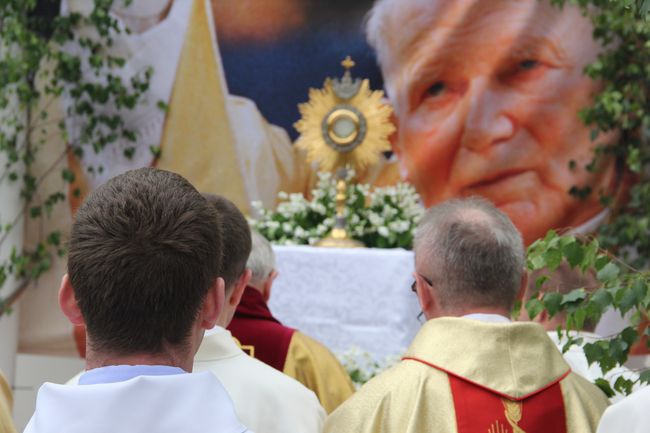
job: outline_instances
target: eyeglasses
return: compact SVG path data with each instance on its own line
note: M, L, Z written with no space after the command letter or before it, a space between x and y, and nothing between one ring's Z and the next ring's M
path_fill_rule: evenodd
M419 276L430 286L432 286L432 281L429 279L418 273ZM414 280L411 286L411 291L415 293L417 293L416 284L417 286L417 280ZM416 318L418 322L423 323L422 318L424 314L422 310L417 316Z
M419 276L430 286L432 286L432 281L428 278L418 273ZM415 293L417 292L416 288L417 282L417 280L414 280L411 286L411 291Z

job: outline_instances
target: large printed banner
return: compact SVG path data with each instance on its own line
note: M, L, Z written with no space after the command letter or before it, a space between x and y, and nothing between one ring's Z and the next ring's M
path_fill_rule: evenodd
M122 152L133 142L120 143L100 153L86 151L82 160L70 153L60 162L74 171L82 196L54 215L55 224L67 234L74 212L84 195L113 176L131 168L153 165L180 173L202 191L226 195L247 213L254 199L273 207L278 191L308 192L314 180L314 170L291 145L297 136L292 124L299 119L297 104L307 100L309 87L320 87L327 76L341 76L340 60L350 54L357 63L352 75L370 79L374 88L384 87L396 114L392 154L360 175L360 181L386 186L402 179L413 183L427 206L455 197L483 195L511 216L529 244L551 228L572 228L580 232L591 232L608 217L598 201L600 192L616 194L622 179L612 159L603 158L594 170L587 170L595 147L616 138L615 131L592 142L589 129L581 123L577 112L588 104L600 85L583 74L584 67L595 60L602 48L593 40L590 21L571 5L561 9L541 0L385 0L373 1L277 0L134 0L127 6L116 0L111 13L131 32L118 35L110 52L127 59L120 73L125 81L150 66L154 69L151 86L142 105L127 113L109 105L96 108L106 115L121 114L129 128L136 132L135 155L129 161ZM21 351L73 354L72 328L58 311L56 293L66 264L61 260L24 298L21 308ZM68 140L75 140L82 132L85 118L63 115L72 102L65 94L52 110L52 118L65 119ZM91 11L91 0L62 0L61 13ZM66 143L51 139L45 152L54 159ZM589 186L594 192L581 200L569 194L571 188ZM61 181L51 176L51 188L61 188ZM158 160L149 149L153 146L162 149ZM39 232L33 227L26 230L28 239ZM79 29L80 36L93 34L90 29ZM66 49L81 53L73 44ZM102 172L90 169L102 165Z

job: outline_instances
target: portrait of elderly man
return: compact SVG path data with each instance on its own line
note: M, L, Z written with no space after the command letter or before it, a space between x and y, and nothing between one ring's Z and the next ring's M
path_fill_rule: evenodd
M589 104L600 85L584 74L584 67L595 61L602 48L593 38L591 21L575 5L555 6L547 0L444 1L438 0L378 0L369 16L367 28L368 38L378 55L388 95L395 110L398 131L392 144L399 161L401 176L414 184L427 207L453 197L479 195L488 199L509 216L522 233L527 245L552 228L578 228L582 231L593 231L607 215L599 202L600 193L612 193L619 183L613 158L604 159L593 173L585 168L592 159L595 146L610 143L616 134L602 135L593 143L589 128L579 119L578 112ZM574 187L590 186L593 192L583 200L568 193Z

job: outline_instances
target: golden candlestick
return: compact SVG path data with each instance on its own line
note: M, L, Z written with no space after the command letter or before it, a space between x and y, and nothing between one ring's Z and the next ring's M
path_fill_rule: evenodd
M347 232L346 227L346 221L345 214L347 195L347 184L346 179L348 171L344 168L338 171L337 177L336 192L335 198L336 202L336 215L335 226L327 237L317 242L316 246L326 247L349 248L358 248L365 247L363 243L351 238Z

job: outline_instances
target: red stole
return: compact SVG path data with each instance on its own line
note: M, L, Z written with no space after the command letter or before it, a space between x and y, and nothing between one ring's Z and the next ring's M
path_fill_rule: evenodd
M570 371L553 382L530 394L517 398L500 393L449 372L425 361L415 358L404 358L420 362L447 373L454 402L458 433L474 433L478 432L495 433L567 433L566 416L560 382Z
M228 328L232 334L240 343L243 350L253 357L279 370L283 371L291 339L295 330L281 324L271 313L261 293L252 287L246 287L240 303Z

